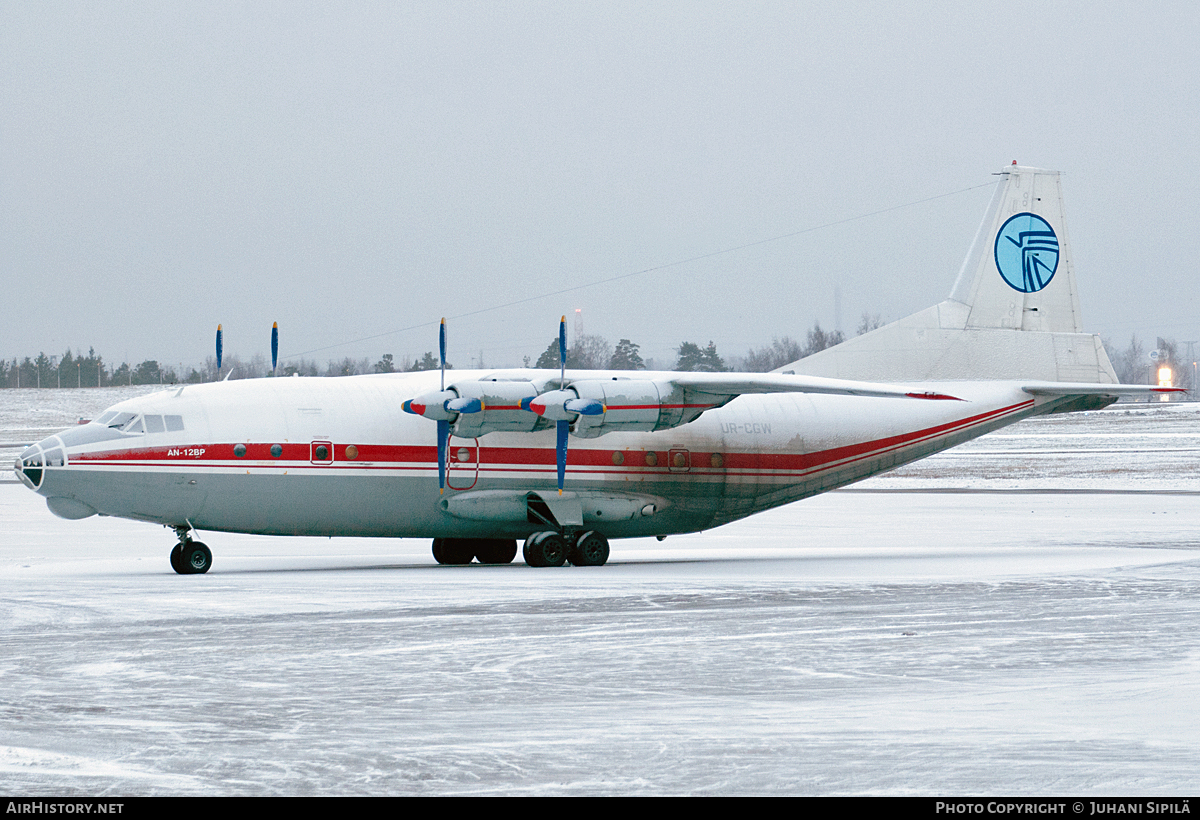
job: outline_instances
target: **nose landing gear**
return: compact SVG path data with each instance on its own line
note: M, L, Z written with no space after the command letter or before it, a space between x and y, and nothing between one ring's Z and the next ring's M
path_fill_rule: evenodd
M179 574L204 574L211 568L213 559L211 551L205 544L193 540L190 536L190 528L177 526L176 531L179 537L179 542L172 550L170 554L170 563L173 570Z

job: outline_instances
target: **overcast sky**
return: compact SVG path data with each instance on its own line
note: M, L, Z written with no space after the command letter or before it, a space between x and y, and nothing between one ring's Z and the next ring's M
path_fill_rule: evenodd
M0 323L0 357L94 347L110 362L202 363L222 322L228 353L267 353L271 322L280 322L283 354L317 359L416 355L436 347L436 320L450 316L450 359L461 367L482 356L489 367L535 358L555 335L558 317L582 309L585 332L632 340L666 367L681 341L714 342L722 353L738 356L783 334L801 338L815 320L853 332L863 312L897 318L946 298L991 194L992 174L1011 161L1060 170L1086 327L1124 346L1132 334L1200 340L1200 171L1200 3L927 3L915 11L894 3L611 2L245 3L2 3L0 7L0 260L6 315ZM807 229L944 194L950 196L817 230ZM711 256L715 252L802 231L798 236Z

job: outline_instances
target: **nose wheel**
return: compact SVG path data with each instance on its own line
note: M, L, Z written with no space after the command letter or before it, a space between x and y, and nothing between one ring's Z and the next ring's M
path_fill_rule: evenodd
M180 533L180 541L172 550L170 554L170 565L175 572L182 575L191 574L204 574L211 568L213 559L211 551L205 544L192 539L185 528Z

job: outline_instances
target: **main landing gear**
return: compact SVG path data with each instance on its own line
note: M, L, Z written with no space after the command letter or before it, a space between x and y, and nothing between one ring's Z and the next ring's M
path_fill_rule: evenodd
M204 574L211 568L213 559L211 551L205 544L193 540L190 535L190 529L186 527L176 527L176 531L179 537L179 542L172 550L170 554L170 563L175 572L179 574Z
M597 531L569 532L561 533L554 531L532 533L525 541L523 556L529 566L537 567L562 566L566 561L575 566L602 566L607 562L610 552L607 538Z
M432 547L434 558L439 564L458 565L470 564L476 558L483 564L507 564L513 561L517 552L516 540L492 539L435 538Z
M562 566L568 562L576 566L600 566L606 563L610 552L607 538L600 533L593 531L560 533L556 531L532 533L526 540L522 552L526 564L533 567ZM465 565L476 559L482 564L508 564L514 560L517 552L516 542L511 540L438 538L433 541L433 555L438 564Z

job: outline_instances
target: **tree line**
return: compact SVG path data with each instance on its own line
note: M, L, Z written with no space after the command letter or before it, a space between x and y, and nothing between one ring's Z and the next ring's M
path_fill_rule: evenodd
M228 376L233 379L258 378L272 375L267 359L259 353L247 359L234 354L225 355L219 371L214 356L208 356L201 367L175 367L150 359L137 364L108 365L91 347L86 356L67 350L61 357L41 353L36 357L0 359L0 388L30 387L53 388L94 387L211 382ZM639 344L622 337L615 346L599 335L581 335L568 350L566 366L573 369L654 370L723 372L736 370L767 372L839 343L845 338L840 331L824 331L818 322L809 330L804 344L789 337L775 338L769 346L748 350L745 356L722 357L711 339L705 347L694 341L683 341L675 351L674 361L664 367L641 356ZM325 365L303 358L279 364L276 376L338 376L435 370L441 365L431 350L416 358L405 356L399 361L389 352L372 364L370 358L346 358L328 361ZM555 337L535 361L526 355L523 366L547 369L560 368L558 342ZM865 316L859 332L879 326L879 319ZM471 364L483 368L482 360Z
M196 383L213 381L232 373L232 379L267 377L272 373L268 362L260 353L245 360L234 353L224 357L220 372L212 355L201 367L177 368L150 359L137 364L107 365L92 347L86 355L66 351L63 355L0 359L0 388L31 387L47 388ZM771 344L747 350L745 356L723 356L711 339L706 345L685 340L675 349L673 361L665 364L642 358L639 344L622 337L615 346L599 335L582 335L568 348L566 368L579 369L769 372L845 341L843 332L825 330L816 321L803 341L787 336L773 338ZM1147 346L1134 335L1123 350L1104 339L1104 345L1121 383L1156 384L1160 366L1171 366L1175 386L1193 389L1193 362L1173 339L1156 339L1157 358L1151 359ZM373 363L369 358L345 358L324 364L302 358L280 364L276 375L336 376L435 370L441 365L432 350L415 359L404 355L398 362L390 352ZM543 369L560 368L558 340L554 337L536 360L526 356L523 365ZM881 317L864 314L856 331L860 335L881 326ZM484 367L482 360L472 365Z

